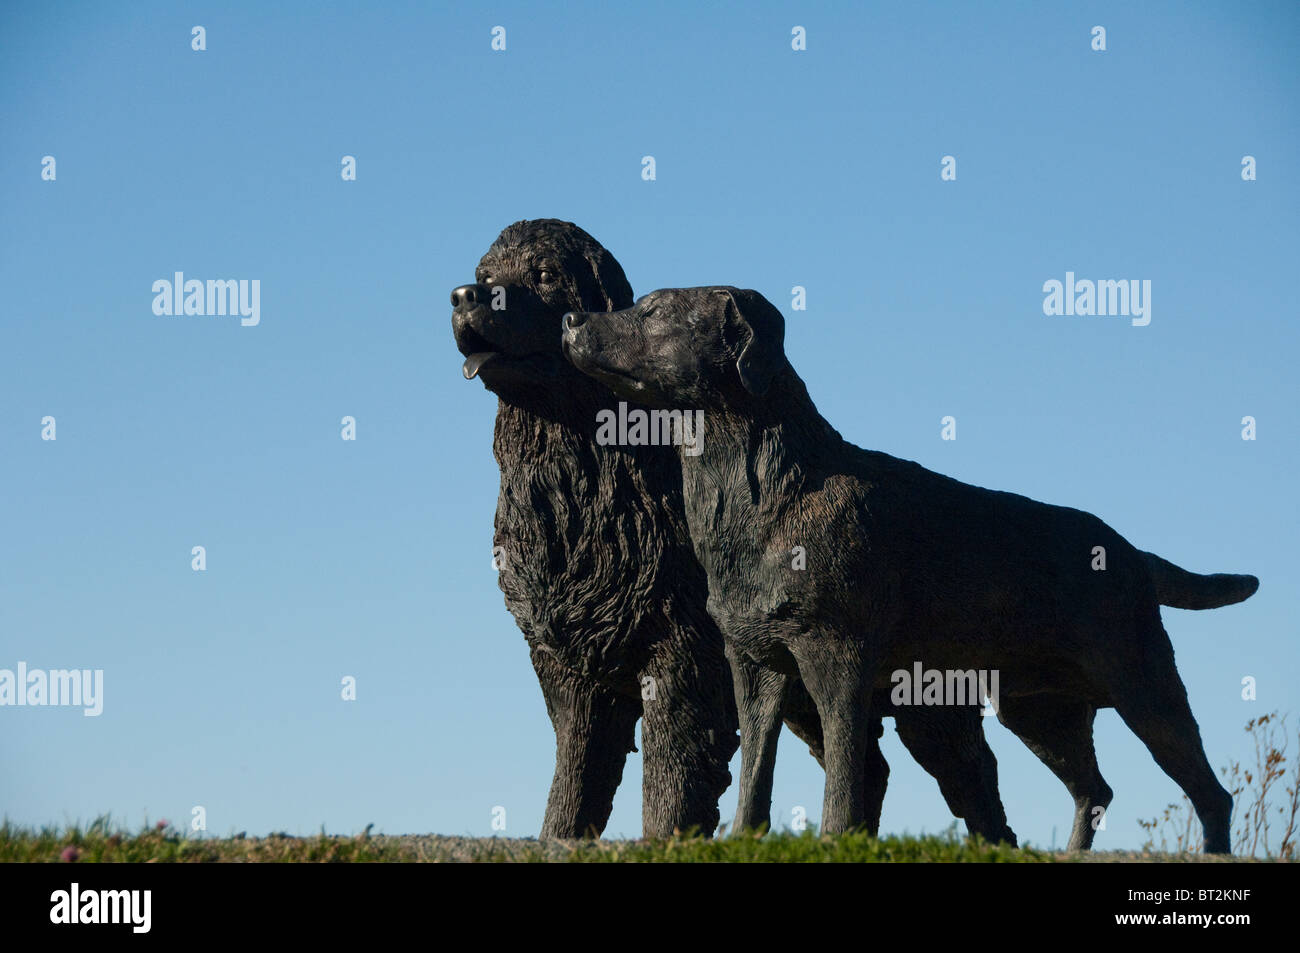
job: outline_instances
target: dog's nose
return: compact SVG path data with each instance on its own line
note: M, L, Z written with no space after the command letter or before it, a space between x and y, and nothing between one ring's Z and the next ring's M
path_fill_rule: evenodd
M588 316L584 313L569 312L565 315L563 320L566 328L572 329L576 329L586 322Z
M451 294L451 302L455 308L472 307L485 298L483 286L476 284L457 287Z

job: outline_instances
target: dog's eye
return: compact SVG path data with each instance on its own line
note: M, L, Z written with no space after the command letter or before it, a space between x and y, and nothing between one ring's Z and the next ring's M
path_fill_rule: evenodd
M545 284L549 284L554 282L558 279L558 275L553 271L546 269L540 271L539 276L540 281Z

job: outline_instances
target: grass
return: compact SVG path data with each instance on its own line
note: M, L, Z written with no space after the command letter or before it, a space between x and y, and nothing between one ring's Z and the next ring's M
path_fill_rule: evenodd
M371 835L369 826L362 834L295 836L275 833L265 837L186 835L163 821L132 834L103 816L88 825L32 830L0 823L0 862L59 863L459 863L716 863L741 862L814 863L1135 863L1240 863L1254 860L1247 856L1209 856L1191 851L1163 853L1146 849L1139 851L1054 852L1032 847L1016 849L958 835L955 822L944 834L916 836L904 834L875 838L865 834L822 836L815 832L725 835L714 839L684 836L663 840L631 840L539 841L529 838L482 838L435 835Z
M50 826L37 831L18 828L6 822L0 827L0 862L94 863L251 862L269 863L456 862L704 863L735 862L950 862L973 863L1041 862L1054 860L1052 855L1032 849L1018 850L958 836L955 826L943 835L871 837L864 834L820 836L810 830L802 833L749 834L712 839L685 836L659 841L600 840L545 843L530 839L370 835L369 830L354 836L320 834L302 838L279 834L259 838L240 835L224 838L186 836L164 822L132 834L101 817L87 826L74 825L62 830Z
M86 827L75 825L63 830L47 826L37 831L14 827L6 821L0 828L0 862L56 862L69 863L124 862L128 863L217 862L338 862L392 861L405 859L394 849L380 850L371 845L368 836L298 838L285 835L251 838L241 835L228 838L186 837L164 822L132 834L122 828L114 828L108 817L100 817Z
M928 836L892 835L877 838L864 834L820 836L810 830L797 834L786 832L763 836L752 834L711 839L685 838L653 842L635 841L582 842L567 859L574 862L724 863L732 862L825 863L1015 863L1052 861L1049 855L1033 850L1018 850L1002 845L990 845L977 838L968 839L957 836L954 826L946 835Z

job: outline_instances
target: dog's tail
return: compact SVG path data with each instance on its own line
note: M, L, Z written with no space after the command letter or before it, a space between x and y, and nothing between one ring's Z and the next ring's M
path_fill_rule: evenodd
M1159 603L1166 606L1195 610L1216 608L1244 601L1257 591L1260 582L1255 576L1238 574L1196 574L1183 569L1154 554L1143 553L1153 579Z

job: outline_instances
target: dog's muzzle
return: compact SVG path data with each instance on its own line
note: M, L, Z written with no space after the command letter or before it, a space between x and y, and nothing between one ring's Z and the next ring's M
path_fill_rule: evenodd
M453 333L458 346L466 358L461 370L466 380L473 380L484 367L500 355L488 341L472 327L472 320L476 313L486 306L489 296L488 289L478 284L460 286L451 293Z

